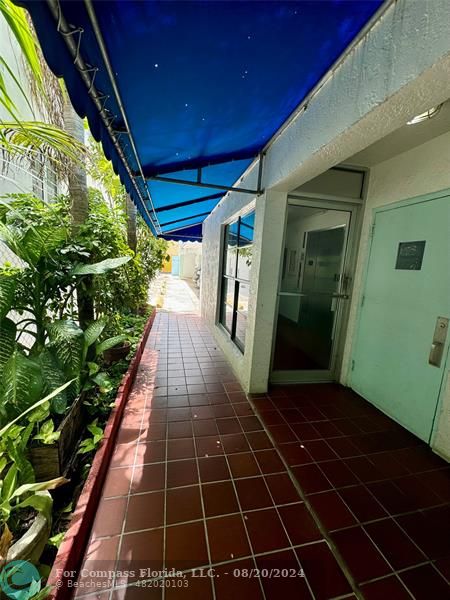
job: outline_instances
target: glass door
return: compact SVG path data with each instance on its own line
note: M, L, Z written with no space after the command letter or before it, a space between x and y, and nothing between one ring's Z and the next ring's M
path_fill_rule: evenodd
M352 209L342 210L321 207L319 203L315 206L308 202L308 205L289 204L288 209L283 260L278 295L277 321L273 352L272 371L272 381L300 382L333 380L338 338L344 303L349 302L348 287L349 279L345 272Z

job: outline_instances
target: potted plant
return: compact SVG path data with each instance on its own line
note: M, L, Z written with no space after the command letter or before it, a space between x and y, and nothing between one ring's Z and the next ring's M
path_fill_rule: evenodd
M85 390L102 384L103 374L100 369L98 361L109 348L114 348L117 343L122 343L124 336L117 336L98 342L99 338L105 328L105 321L100 319L93 322L83 331L75 322L68 320L55 321L49 327L49 334L50 346L54 352L56 359L67 358L63 370L67 377L72 376L78 392L76 399L69 407L58 427L54 431L54 425L49 413L42 418L38 433L32 439L40 443L31 446L30 451L31 460L38 480L43 480L64 475L68 469L83 430L86 415L84 409ZM60 402L66 405L64 398Z
M126 333L123 333L125 329L124 323L123 321L125 316L119 313L114 313L108 317L106 326L103 331L103 341L100 342L97 347L97 351L103 358L106 364L110 365L126 358L131 349L131 344L127 337Z
M126 339L122 339L113 346L109 348L103 349L103 358L107 364L112 364L126 358L130 351L131 347L131 343ZM125 336L117 336L117 338L123 337Z
M0 567L5 561L20 560L38 562L51 531L51 516L53 501L49 491L67 482L61 477L38 483L35 480L33 468L28 460L26 450L28 441L33 429L34 422L38 419L41 412L47 410L50 399L69 385L69 382L33 405L0 429ZM25 416L27 419L27 425L22 425Z

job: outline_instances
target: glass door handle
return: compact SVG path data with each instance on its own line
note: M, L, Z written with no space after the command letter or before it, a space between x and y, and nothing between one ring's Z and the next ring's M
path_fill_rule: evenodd
M306 295L307 294L296 292L281 292L281 291L277 293L280 296L288 296L301 297L305 297Z
M318 292L313 292L313 295L318 296L327 296L331 297L335 299L348 299L351 297L347 294L336 293ZM279 297L280 296L302 297L306 297L309 295L305 293L293 292L283 292L282 291L278 292Z

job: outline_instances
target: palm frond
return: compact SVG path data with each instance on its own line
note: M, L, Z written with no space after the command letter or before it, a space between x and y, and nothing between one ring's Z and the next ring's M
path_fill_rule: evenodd
M34 77L39 86L43 89L43 82L42 71L38 55L37 42L29 26L24 9L17 7L9 0L0 0L0 14L2 14L15 38Z
M21 155L38 151L57 161L64 157L78 163L86 150L83 144L81 143L68 133L60 128L50 124L38 121L29 121L14 120L10 121L0 121L0 145L12 154Z
M16 108L15 104L10 96L6 83L0 72L0 101L5 107L14 120L19 119L15 112ZM16 85L26 102L30 110L31 114L34 114L34 110L31 104L29 97L19 80L4 58L0 55L0 65L2 65Z
M13 117L13 118L17 118L15 113L16 107L9 93L5 79L0 70L0 104L4 106L9 115ZM0 55L0 63L5 67L8 72L11 72L5 60Z
M17 113L14 101L5 79L0 72L0 102L9 114L9 121L0 120L0 148L4 149L13 155L24 155L38 151L46 155L58 164L63 164L67 158L75 162L79 162L85 151L84 145L60 128L56 126L34 120L23 121ZM45 98L44 74L40 58L40 52L37 40L24 10L16 6L9 0L0 0L0 12L6 21L22 52L24 58L31 72L33 83L37 88L39 95ZM27 102L32 114L33 108L29 100L29 93L24 89L19 80L4 58L0 55L0 63Z

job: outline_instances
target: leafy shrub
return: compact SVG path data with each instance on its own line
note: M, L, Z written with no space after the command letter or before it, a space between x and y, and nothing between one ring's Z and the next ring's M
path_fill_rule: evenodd
M69 224L63 213L60 203L48 204L29 196L16 196L1 203L0 222L0 238L21 261L21 267L15 268L7 265L0 269L0 395L2 399L0 406L0 422L11 419L37 401L44 394L49 393L69 380L75 380L71 388L55 397L52 404L53 411L62 414L71 400L79 393L85 377L86 364L93 347L105 326L104 322L94 321L84 332L76 323L72 300L78 282L85 277L101 275L124 264L130 260L129 256L109 258L94 264L83 263L89 255L84 246L71 243ZM25 332L35 340L29 348L23 344L22 337ZM14 312L17 318L10 318Z
M126 217L122 208L116 205L110 206L106 203L100 191L90 187L89 192L89 217L81 228L77 240L80 244L88 250L90 260L95 262L111 256L130 255L131 259L123 269L105 276L99 280L94 278L92 289L96 313L102 315L107 315L114 312L136 312L139 308L147 303L147 296L149 283L161 267L166 254L166 241L155 238L143 222L139 228L138 245L136 254L128 247L126 239Z

